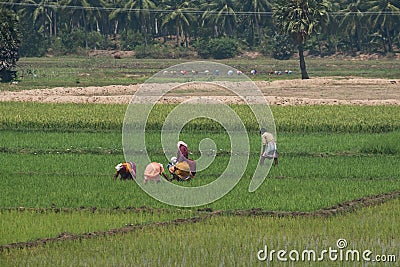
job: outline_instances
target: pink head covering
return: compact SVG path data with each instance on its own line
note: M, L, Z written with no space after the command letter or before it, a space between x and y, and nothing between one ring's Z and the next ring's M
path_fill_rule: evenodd
M182 141L178 141L177 145L178 149L179 149L181 145L186 146L184 147L188 147L186 143Z

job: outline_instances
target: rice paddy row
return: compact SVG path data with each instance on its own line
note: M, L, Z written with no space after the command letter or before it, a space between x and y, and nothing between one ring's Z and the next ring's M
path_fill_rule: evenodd
M141 230L134 230L124 235L112 235L94 239L78 239L48 244L34 249L10 250L0 254L0 266L31 265L51 266L88 265L187 265L189 261L201 265L253 265L258 262L257 253L266 246L275 249L312 249L331 246L340 238L344 238L355 248L372 250L377 254L399 255L399 245L397 221L399 216L398 198L380 206L365 208L353 214L324 218L298 217L294 218L221 216L193 224L172 225L156 224L198 216L198 211L193 209L177 209L161 203L144 193L135 182L113 182L114 166L124 160L121 144L121 130L125 105L93 105L14 103L3 103L0 107L1 112L0 123L0 194L2 245L14 242L28 242L40 238L52 238L107 230L139 224ZM245 174L234 189L218 201L202 207L200 209L225 210L259 209L266 211L299 212L311 212L359 198L400 190L399 166L400 156L400 107L315 106L309 107L272 107L278 131L280 164L272 168L267 178L258 190L249 194L248 188L253 171L258 163L260 140L257 126L244 108L233 106L245 121L250 141L250 159ZM199 172L187 186L198 186L212 182L226 166L230 156L230 144L228 135L216 127L215 131L207 132L209 121L194 121L179 136L188 143L193 158L200 157L199 144L204 138L212 138L217 145L216 158L209 168ZM158 133L164 117L155 115L168 113L174 106L158 106L149 121L146 145L152 160L167 163ZM120 212L119 208L140 207L160 208L163 212ZM70 208L78 210L72 212L30 211L30 207L37 208ZM325 260L322 265L329 266L332 262ZM298 266L308 266L310 262L303 262ZM272 266L280 263L267 261ZM22 206L25 212L18 211Z

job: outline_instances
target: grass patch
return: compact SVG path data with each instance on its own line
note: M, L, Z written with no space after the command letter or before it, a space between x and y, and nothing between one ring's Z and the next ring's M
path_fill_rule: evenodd
M228 194L221 199L206 206L216 209L235 209L262 208L272 210L308 211L334 205L343 201L400 189L399 171L398 166L399 156L391 157L377 156L367 157L347 157L336 156L325 158L304 156L300 157L282 156L280 165L271 169L268 178L260 188L254 193L249 193L248 188L251 176L259 157L252 157L245 173L238 185ZM0 157L3 164L0 173L1 193L3 197L0 202L0 206L5 207L23 206L28 207L82 207L94 206L101 208L140 206L171 208L155 200L142 191L135 182L114 182L112 178L114 173L113 167L123 159L122 155L74 154L12 154L2 153ZM222 156L216 159L209 168L196 174L196 178L184 186L198 186L209 183L218 177L224 169L220 169L230 157ZM166 162L165 157L160 155L157 159L161 162ZM18 168L14 170L15 162L20 162ZM139 173L138 179L144 179Z
M132 225L147 224L153 222L167 221L178 218L183 218L193 216L192 212L186 211L170 210L169 212L160 210L156 211L150 210L140 210L130 209L122 211L118 209L99 209L93 208L72 210L55 208L47 210L41 209L36 210L32 209L19 208L8 210L0 210L0 215L2 219L0 223L0 244L8 244L16 242L26 242L33 241L40 238L49 238L54 237L62 233L74 234L87 233L98 231L106 231L112 229L125 227L127 225Z
M0 84L0 90L21 90L67 86L71 87L90 86L103 86L116 84L125 85L141 83L158 72L173 65L189 62L189 60L173 59L140 59L124 58L116 60L111 57L99 56L95 57L70 56L66 57L40 58L21 58L18 62L17 70L20 82L16 85ZM365 61L332 59L326 58L306 58L307 68L311 77L348 76L395 79L400 76L400 70L394 60L388 59ZM286 60L282 61L265 58L250 59L246 58L235 58L237 59L221 60L215 62L226 64L242 71L254 80L275 80L301 78L298 59ZM293 75L270 76L269 72L277 70L283 71L287 69L292 70ZM257 69L259 75L255 76L250 75L251 69Z
M95 104L53 104L5 102L0 107L0 130L31 130L69 132L81 131L86 132L113 131L118 132L122 130L127 105ZM275 106L271 108L275 121L277 132L310 133L324 132L329 133L335 132L358 133L379 133L400 130L400 106L348 106L297 106L281 107ZM152 111L146 123L146 131L160 131L166 117L175 105L156 105ZM185 126L184 130L190 132L203 132L212 133L221 131L221 126L213 121L197 119ZM231 105L232 109L241 117L244 124L249 132L259 132L259 126L247 107L239 105ZM132 123L136 122L131 118Z
M0 255L0 262L2 266L36 265L47 266L93 265L100 266L118 265L153 266L159 265L166 266L189 265L193 263L204 266L228 265L228 266L261 264L257 258L257 253L266 246L270 250L296 250L301 252L306 249L315 251L319 254L325 249L337 249L336 243L338 239L345 239L349 245L344 251L348 249L363 251L368 250L372 251L371 259L377 255L395 255L394 261L399 258L400 234L397 221L400 215L400 203L399 198L378 206L364 208L353 213L331 217L271 217L257 216L253 217L231 216L214 217L208 220L194 224L176 225L161 227L149 227L123 235L109 236L95 239L59 242L33 249L13 250ZM362 261L339 261L344 265L349 266L367 263ZM326 256L323 261L318 262L318 266L332 266L332 262ZM315 261L296 261L295 266L309 266ZM263 262L271 266L281 266L282 262L275 260Z

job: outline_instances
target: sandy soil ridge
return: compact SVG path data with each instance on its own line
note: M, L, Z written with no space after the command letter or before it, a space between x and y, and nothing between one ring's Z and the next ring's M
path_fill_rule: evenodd
M271 82L262 81L255 83L262 92L270 105L344 105L348 104L353 105L400 105L400 80L375 79L371 79L348 77L330 77L328 78L315 78L307 80L293 79L295 80L279 80ZM4 91L0 92L0 101L40 102L51 103L79 103L128 104L135 93L140 88L141 84L135 84L126 86L118 85L99 87L58 87L50 89L41 89L18 91ZM206 84L197 85L189 93L183 92L172 92L162 98L160 102L167 103L179 103L189 98L194 95L199 96L211 96L226 103L240 103L240 98L233 95L228 95L222 92L217 92L212 88L208 88Z

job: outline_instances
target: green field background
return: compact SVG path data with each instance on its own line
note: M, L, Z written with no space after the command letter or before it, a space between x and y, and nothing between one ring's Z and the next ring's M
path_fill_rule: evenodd
M190 261L205 266L228 266L257 265L256 253L266 245L279 249L298 249L334 246L337 239L345 238L353 247L372 250L376 253L388 253L399 255L399 200L395 199L382 205L362 209L352 214L327 217L256 217L220 216L194 224L154 227L152 223L202 215L197 209L224 210L258 209L270 211L299 212L311 212L356 199L400 190L400 108L396 106L327 106L271 107L275 118L280 159L279 165L271 168L267 178L257 191L249 194L248 187L260 154L260 138L257 125L241 106L232 106L245 121L250 141L250 160L244 176L235 188L220 200L203 207L180 209L163 204L148 196L133 182L113 181L114 166L124 160L121 132L126 105L93 105L20 103L6 103L0 104L0 191L1 245L56 236L61 233L79 234L123 227L127 225L150 225L139 231L133 231L129 234L51 243L33 249L5 250L0 255L0 266L118 266L191 266ZM218 146L217 157L210 167L196 174L196 178L184 186L197 186L211 182L217 178L229 160L230 145L228 136L211 122L198 120L191 123L179 136L189 144L193 159L199 157L198 145L203 138L212 138ZM163 116L174 106L157 105L147 125L146 144L152 160L168 163L162 151L159 131ZM141 207L156 208L157 211L132 212L126 211ZM322 266L331 266L332 262L321 262ZM342 266L359 266L353 262ZM309 263L301 263L295 266L309 266ZM268 262L273 266L281 266L277 263ZM62 213L56 209L68 209Z

